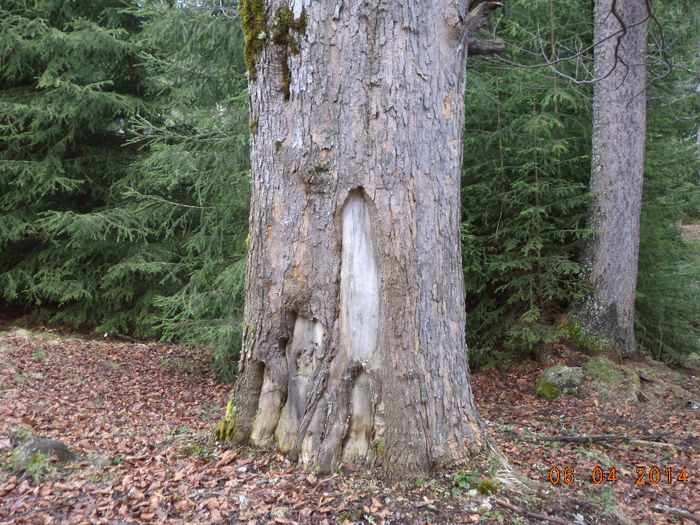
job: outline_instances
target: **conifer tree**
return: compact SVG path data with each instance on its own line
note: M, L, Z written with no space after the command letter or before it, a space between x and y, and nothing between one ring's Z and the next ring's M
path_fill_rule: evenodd
M700 120L700 93L697 89L697 77L687 73L700 68L697 51L700 47L700 34L696 31L700 23L700 13L695 2L687 0L674 0L669 2L651 4L660 24L650 24L649 46L648 131L642 208L639 265L636 301L635 333L639 345L655 358L673 362L682 362L688 354L700 351L700 295L697 287L700 280L700 264L697 247L684 240L679 224L685 220L697 220L700 212L700 184L697 175L700 168L700 154L697 149L696 136Z
M174 6L163 2L149 2L139 8L139 14L147 20L138 38L142 51L139 58L146 72L146 89L153 100L151 117L134 119L129 126L143 151L131 175L119 185L130 211L148 231L150 243L139 250L139 254L166 271L170 280L167 289L158 289L154 301L160 318L155 324L167 339L214 347L215 369L221 379L231 379L240 347L250 180L249 172L247 78L243 55L243 38L235 2L221 2L214 6L196 2L181 2Z
M240 324L248 210L249 176L247 97L242 35L234 1L213 7L197 2L153 2L129 5L50 2L31 9L18 2L3 6L2 78L3 84L1 116L4 149L0 151L3 219L0 223L0 294L4 301L24 307L48 306L53 320L78 327L214 345L218 372L229 379L240 344Z
M477 366L499 360L502 345L525 350L563 333L551 324L586 287L579 275L578 256L586 232L583 184L588 186L590 160L592 79L581 72L592 71L592 13L589 4L542 2L510 2L500 33L508 39L508 51L501 60L471 59L469 70L463 189L463 244L468 307L467 328L471 364ZM692 284L698 281L698 263L674 224L698 211L697 156L694 141L698 100L693 77L687 73L696 69L698 11L690 1L680 0L668 3L651 3L661 25L652 24L649 47L651 108L649 121L641 234L636 326L641 346L658 358L677 360L698 347L697 318L700 298ZM570 200L541 190L557 180L556 190L579 188ZM572 343L588 345L574 325L563 325ZM544 221L533 220L531 203L545 203ZM540 247L539 255L527 257L526 243ZM547 268L565 268L569 273L549 272ZM660 26L666 35L663 45Z
M113 184L123 176L136 152L125 146L128 136L125 124L142 106L141 75L129 37L139 29L139 18L123 11L124 2L60 1L29 2L6 0L0 8L0 133L0 297L6 302L22 306L44 306L61 309L60 318L74 325L96 325L106 308L125 306L111 304L100 285L100 278L122 249L113 240L132 237L132 227L118 226L100 212L110 207Z
M590 137L590 87L573 84L542 64L556 46L570 53L586 49L591 43L590 9L576 3L514 1L507 4L508 16L503 20L500 32L508 41L508 50L501 59L474 57L468 64L465 146L462 186L462 244L467 300L467 335L471 365L477 367L501 359L498 348L506 347L526 352L561 335L562 331L553 326L582 289L578 253L585 230ZM560 73L573 75L579 65L575 62L563 62L556 65ZM540 55L545 37L547 57ZM524 63L540 64L540 67L520 67ZM535 32L538 27L546 30L546 36ZM584 53L582 60L591 58Z

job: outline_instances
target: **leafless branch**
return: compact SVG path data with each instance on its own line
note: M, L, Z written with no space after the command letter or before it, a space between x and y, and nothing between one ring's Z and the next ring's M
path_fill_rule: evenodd
M651 509L656 512L665 513L675 517L678 517L692 521L700 524L700 516L696 515L689 511L683 509L672 507L666 505L660 504L656 504L651 507Z
M549 57L546 52L541 31L538 24L536 35L540 54L545 60L535 64L525 64L513 61L498 55L496 59L500 62L513 67L532 69L547 67L560 77L564 78L574 84L592 84L608 78L616 69L620 63L626 68L625 77L631 64L627 64L620 55L619 51L622 40L631 28L646 23L651 19L657 27L659 32L659 40L657 47L662 60L666 67L664 73L656 76L648 82L647 87L657 81L666 77L674 70L681 70L691 74L698 75L697 71L673 63L668 56L668 45L663 31L663 27L651 8L650 0L645 0L646 16L642 19L631 24L625 24L617 10L617 0L613 0L609 16L614 16L619 25L619 29L613 33L580 50L575 51L557 41L558 47L569 53L565 56L555 56ZM593 49L612 39L615 39L615 59L613 67L597 78L587 65L585 60ZM567 74L556 67L559 63L576 62L574 75ZM518 49L517 47L508 42L506 47Z

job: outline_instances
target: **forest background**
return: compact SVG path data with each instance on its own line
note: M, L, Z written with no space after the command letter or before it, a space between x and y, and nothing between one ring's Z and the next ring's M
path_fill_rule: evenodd
M0 10L0 250L0 306L45 324L54 323L84 330L187 343L213 351L212 365L222 381L233 379L240 345L248 229L249 173L249 137L257 132L255 121L248 121L247 76L237 2L75 2L6 0ZM470 366L478 368L504 364L562 338L583 349L591 343L567 321L566 310L585 290L578 258L586 235L591 141L592 83L575 81L585 67L593 68L591 3L511 0L494 20L497 34L509 43L501 57L471 57L468 62L462 200L462 249L467 298L467 332ZM636 307L636 339L643 349L656 358L678 363L700 348L700 266L695 245L682 235L681 223L700 220L700 144L699 11L690 0L651 1L660 24L649 25L646 163Z

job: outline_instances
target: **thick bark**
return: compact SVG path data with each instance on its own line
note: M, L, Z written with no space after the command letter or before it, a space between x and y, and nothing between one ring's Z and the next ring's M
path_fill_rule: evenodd
M256 79L250 82L252 185L249 256L246 279L245 336L235 397L235 423L221 433L235 441L277 447L307 467L329 473L343 460L379 466L391 477L422 473L444 462L461 463L483 449L482 427L473 400L466 357L464 295L460 248L460 173L464 116L463 103L468 36L464 28L467 2L450 1L389 3L378 0L359 2L315 2L296 0L290 7L294 16L293 43L265 45L256 64ZM283 21L282 2L275 0L266 5L270 35Z
M589 334L616 347L622 356L629 357L636 353L634 333L634 308L637 272L646 121L646 60L647 12L644 0L596 0L594 15L594 40L599 43L594 52L596 82L594 100L591 188L593 199L589 226L595 232L586 247L583 259L586 276L595 291L585 298L575 309L574 320Z

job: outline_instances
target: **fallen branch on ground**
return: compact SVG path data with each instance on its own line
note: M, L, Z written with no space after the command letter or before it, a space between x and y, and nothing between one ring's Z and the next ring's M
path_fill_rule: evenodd
M663 438L671 434L671 432L666 432L666 433L648 436L613 435L583 436L538 436L534 437L534 441L561 442L586 443L591 443L611 441L644 441L648 442Z
M115 339L132 343L142 343L143 341L131 337L123 334L115 333L105 333L104 336L106 338L111 338Z
M600 414L599 418L610 422L615 424L622 425L632 428L632 429L637 428L646 431L650 430L650 428L642 423L637 422L614 415L606 414Z
M503 507L507 508L524 516L533 519L555 523L562 525L572 525L573 522L539 513L532 512L504 500L496 499L495 503Z
M685 510L661 504L656 504L651 507L655 512L669 514L676 517L679 517L693 521L700 524L700 516Z
M692 464L693 463L680 462L668 459L661 463L658 457L651 456L634 449L626 449L613 445L605 443L601 443L602 446L613 449L641 456L650 462L649 466L657 466L660 470L664 470L667 466L672 465L678 466L681 468L700 469L700 466ZM642 443L649 444L649 442L639 442ZM654 445L654 442L650 443Z
M17 514L4 518L0 518L0 523L10 523L15 522L19 518L25 517L35 513L42 512L51 512L64 508L76 505L78 502L68 502L64 503L50 506L40 507L33 507L28 510L21 513Z
M661 447L663 448L678 449L679 447L672 443L661 442L655 441L645 441L637 439L633 439L628 442L632 445L647 445L652 444L650 445Z

